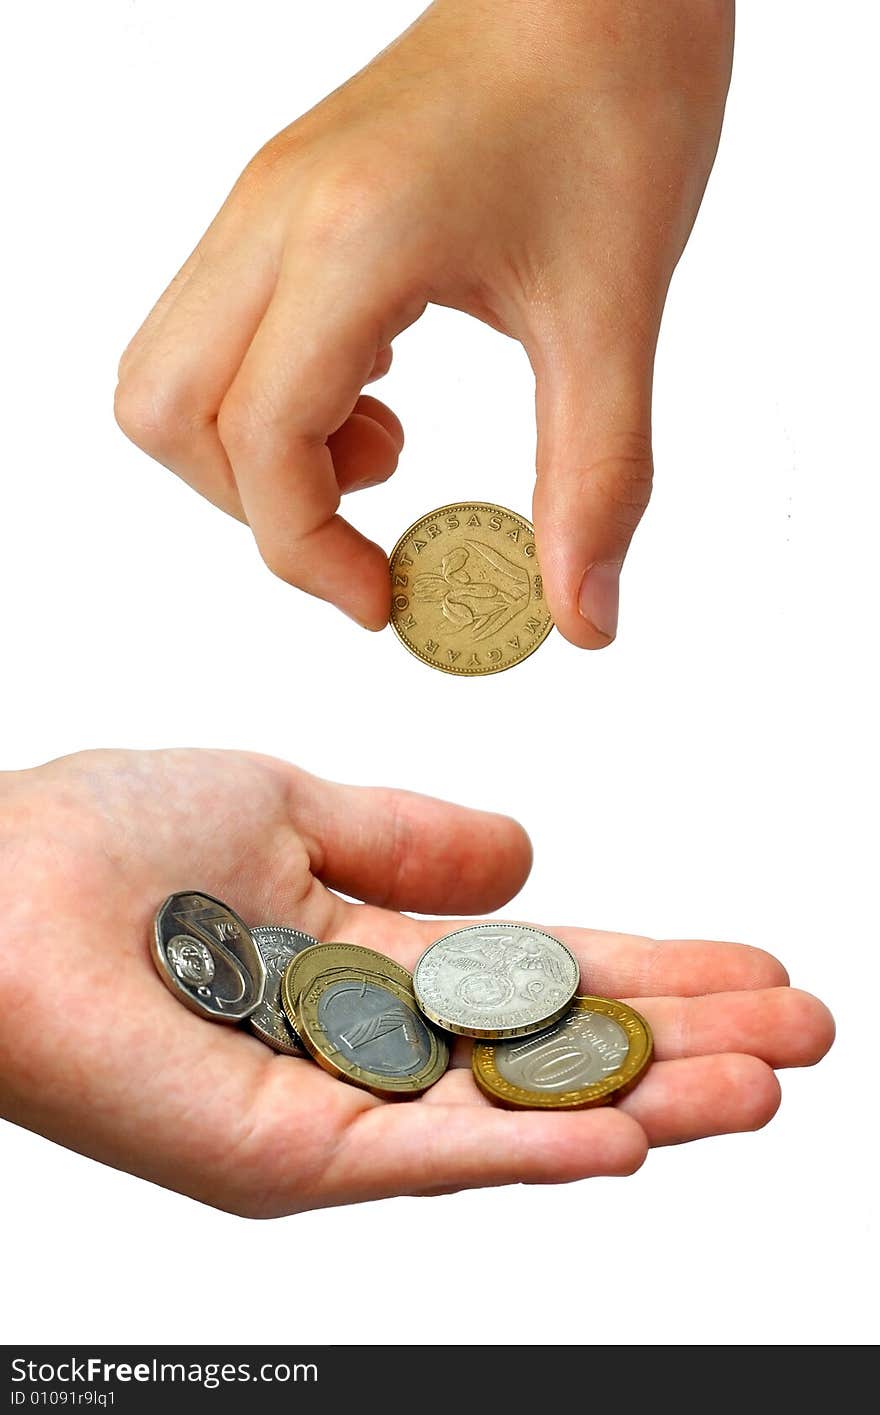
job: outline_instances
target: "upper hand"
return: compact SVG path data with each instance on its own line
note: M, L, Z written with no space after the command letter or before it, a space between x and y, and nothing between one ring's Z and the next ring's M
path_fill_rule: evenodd
M623 7L614 0L482 0L438 0L415 26L354 79L271 141L249 164L225 204L122 357L116 406L119 423L133 440L227 512L249 522L266 563L287 581L331 601L371 629L386 623L391 595L385 554L337 514L342 494L385 480L396 468L404 437L395 413L361 390L390 367L392 340L432 302L464 310L521 341L536 374L538 437L534 518L548 604L564 636L584 647L604 646L616 634L619 569L651 491L650 407L654 350L669 279L690 231L716 150L731 66L733 0L647 0Z

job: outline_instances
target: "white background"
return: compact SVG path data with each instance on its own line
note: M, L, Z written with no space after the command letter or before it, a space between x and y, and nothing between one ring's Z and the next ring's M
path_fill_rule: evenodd
M17 4L5 24L3 270L2 765L19 767L87 746L224 745L272 751L337 779L403 785L518 814L536 841L535 871L514 911L521 916L656 934L742 939L771 949L837 1013L839 1042L818 1070L785 1075L783 1110L767 1131L655 1153L635 1178L377 1204L260 1225L226 1216L102 1167L7 1125L0 1130L3 1337L5 1341L372 1342L840 1344L874 1340L877 1047L877 716L878 327L875 66L880 20L872 5L742 4L735 75L719 160L692 240L673 285L660 348L656 392L657 493L625 571L620 641L608 652L584 656L555 635L527 665L500 677L466 683L424 670L387 633L373 637L270 578L246 533L126 444L110 416L116 357L257 146L356 69L415 16L417 0L305 5L274 0L93 0L88 6ZM400 340L384 392L409 434L399 477L351 507L359 525L387 546L424 509L459 498L492 498L529 511L534 443L531 376L519 348L462 316L434 309ZM177 647L195 642L225 670L210 691L164 679ZM389 1251L398 1258L390 1285L346 1283L342 1273L382 1274Z

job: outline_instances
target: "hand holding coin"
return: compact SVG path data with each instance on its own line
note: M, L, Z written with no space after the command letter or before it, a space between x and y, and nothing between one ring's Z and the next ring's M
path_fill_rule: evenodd
M470 1040L456 1041L450 1067L420 1098L391 1103L329 1074L311 1058L276 1054L243 1023L213 1026L174 998L151 962L147 940L159 901L198 885L213 943L189 948L190 926L174 922L172 959L186 988L222 986L222 1000L239 991L215 960L242 947L211 901L230 901L237 920L291 922L305 935L379 951L409 974L428 947L513 898L530 867L527 839L515 822L402 792L393 802L410 841L406 872L395 867L398 835L389 828L389 793L332 785L270 758L216 751L85 753L0 778L0 819L14 844L16 868L1 875L0 1110L5 1117L90 1156L225 1209L262 1216L395 1194L515 1182L549 1182L633 1171L649 1147L764 1125L780 1098L772 1068L813 1063L830 1045L833 1025L821 1002L789 988L783 966L761 950L724 943L649 940L576 929L547 928L578 961L581 993L618 1000L644 1017L654 1034L654 1060L637 1086L617 1103L583 1111L507 1110L490 1103L473 1078ZM418 1069L423 1041L396 989L368 979L370 1017L359 1012L363 958L309 999L322 1029L338 1028L352 1053L396 1070ZM557 1084L569 1063L529 1040L513 1058L515 1084ZM581 1080L619 1061L622 1043L614 1030L592 1023L581 1039L591 1053L569 1064ZM517 989L529 993L528 949L517 938L504 966ZM453 909L466 917L427 922L396 911L430 914ZM546 984L550 976L536 954L533 980ZM488 944L493 972L498 939Z
M734 3L622 7L612 0L531 6L436 0L396 43L256 153L207 231L124 353L116 404L119 424L136 443L226 512L250 524L264 559L275 573L376 630L387 623L391 600L385 553L339 512L343 495L386 481L396 469L404 435L394 412L363 389L389 371L392 342L433 304L459 309L520 341L536 374L537 458L535 517L549 609L565 638L585 649L605 646L617 632L620 569L650 494L652 364L668 283L688 236L714 158L730 71ZM478 535L475 549L457 542L435 589L463 630L487 610L497 629L465 652L419 629L404 642L427 661L457 673L465 663L505 665L540 641L546 609L502 635L505 604L479 605L479 560L490 541ZM517 602L516 580L493 580Z

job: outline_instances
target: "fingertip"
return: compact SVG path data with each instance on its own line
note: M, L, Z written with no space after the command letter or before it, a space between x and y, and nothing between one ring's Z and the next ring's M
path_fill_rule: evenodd
M609 1152L607 1173L612 1176L625 1177L635 1174L644 1164L650 1149L647 1135L635 1118L613 1107L609 1107L607 1112L608 1118L613 1124L608 1133Z
M603 646L613 641L616 636L618 627L621 560L608 560L595 563L587 568L582 578L578 593L578 610L588 629L597 641L597 646Z
M617 563L613 565L596 565L585 571L572 605L568 597L560 604L561 596L548 587L548 599L555 622L565 638L576 647L592 651L607 648L617 640L619 609L618 590L620 567Z
M291 554L287 546L258 542L258 548L265 564L272 574L286 584L331 604L359 626L372 632L379 632L387 626L390 615L391 591L386 559L378 547L370 547L358 536L359 544L344 547L338 560L328 558L317 573L304 574L298 557ZM347 564L350 568L355 557L359 566L345 575L343 567ZM377 552L376 557L370 553L371 548Z
M746 980L743 985L757 989L785 987L790 986L790 976L787 969L779 959L767 951L751 945L738 945L745 965L744 969Z
M775 1117L782 1100L781 1086L773 1069L765 1062L755 1056L744 1054L729 1054L720 1061L723 1071L723 1085L731 1102L731 1121L728 1128L732 1131L748 1132L762 1129Z
M380 632L388 625L391 607L391 584L387 558L380 547L362 536L343 522L344 537L329 545L320 584L316 579L303 587L334 604L363 628L371 632Z
M402 444L392 431L375 417L361 412L354 412L339 429L328 438L327 445L331 455L339 491L345 494L382 484L390 479L397 468Z
M400 420L391 408L380 400L368 395L361 395L358 400L353 411L353 415L360 415L368 418L380 425L391 438L397 449L398 453L402 451L405 439L403 426Z
M585 572L579 581L576 567L570 566L557 550L563 532L558 527L537 535L538 556L548 605L556 627L565 639L575 647L592 651L606 648L616 640L619 615L595 607L587 594L582 603L582 594L591 572Z
M820 999L805 991L794 989L789 992L789 1007L794 1009L795 1015L790 1025L796 1048L790 1065L809 1066L817 1064L829 1051L836 1037L836 1024L832 1012Z
M707 941L678 939L665 941L664 946L684 953L688 966L693 965L693 952L713 953L712 968L716 970L716 986L700 986L699 991L757 991L788 987L791 983L788 971L779 959L767 951L754 945L719 940ZM675 987L692 996L696 989L688 988L685 978L677 978ZM720 970L723 964L723 978Z
M520 890L530 876L534 860L534 849L532 841L527 831L515 818L499 814L496 818L505 841L505 854L509 864L509 877L510 891L502 902L505 902Z
M595 1177L626 1177L634 1174L643 1166L649 1150L648 1136L637 1120L613 1105L580 1112L564 1111L554 1114L530 1115L529 1132L532 1136L529 1152L533 1171L526 1182L548 1184L574 1181Z
M345 614L362 628L372 633L379 633L387 627L390 614L390 608L383 610L339 606Z
M567 641L577 648L593 651L607 648L616 641L616 635L608 635L603 633L592 624L582 619L563 614L562 616L554 616L554 623Z
M448 894L443 903L444 911L468 914L488 914L506 905L518 894L530 874L533 858L533 847L527 832L515 819L504 815L478 811L469 813L473 848L455 853L458 857L458 868L454 874L449 874ZM458 830L462 831L464 822L458 819Z
M813 999L818 1012L818 1034L816 1050L817 1052L811 1064L815 1064L823 1058L830 1050L836 1039L836 1021L830 1009L818 999Z

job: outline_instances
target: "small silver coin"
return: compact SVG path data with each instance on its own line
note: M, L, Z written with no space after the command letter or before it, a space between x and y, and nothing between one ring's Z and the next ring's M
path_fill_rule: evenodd
M158 971L169 990L191 1010L212 1020L236 1023L246 1019L260 1003L265 989L266 971L262 957L248 928L234 911L221 901L209 895L195 892L180 892L170 896L157 912L151 942L151 952Z
M434 942L419 959L412 978L418 1006L432 1022L456 1034L487 1039L526 1036L551 1024L566 1011L579 986L578 962L564 944L552 936L525 924L485 923L458 930Z
M275 1050L289 1055L304 1056L308 1054L285 1013L281 999L281 982L283 973L290 960L306 948L317 945L319 940L290 926L255 926L251 932L264 961L267 981L262 1000L248 1020L249 1026L260 1039Z

